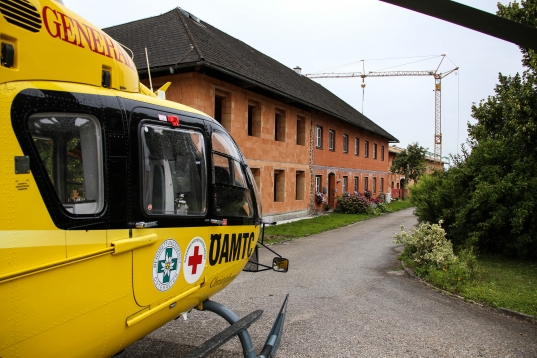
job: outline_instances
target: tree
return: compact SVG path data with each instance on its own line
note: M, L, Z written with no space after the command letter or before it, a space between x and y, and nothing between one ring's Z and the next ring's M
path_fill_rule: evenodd
M412 180L417 183L419 177L424 174L426 169L425 158L426 149L418 145L418 143L409 144L408 147L399 153L397 155L394 160L390 169L392 173L404 175L405 179L402 184L403 194L405 184Z
M491 96L472 107L472 116L478 123L468 125L469 149L456 165L444 175L427 181L416 193L421 198L416 204L420 206L416 211L421 219L438 221L445 218L447 235L454 243L474 245L483 252L496 252L523 257L537 257L537 180L537 56L533 50L522 49L523 57L522 63L527 68L522 75L508 76L499 75L499 83L495 88L495 95ZM532 26L537 26L537 0L529 0L504 6L499 4L498 15ZM439 208L442 201L451 207Z

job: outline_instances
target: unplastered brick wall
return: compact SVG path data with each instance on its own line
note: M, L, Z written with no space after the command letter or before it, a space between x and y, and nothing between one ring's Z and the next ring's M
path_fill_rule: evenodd
M167 98L199 110L214 118L218 105L222 114L220 121L240 147L253 171L261 193L264 214L273 214L304 210L308 210L314 202L314 190L315 175L323 175L323 180L327 179L329 173L334 173L335 177L334 181L336 190L341 196L343 176L348 176L348 187L352 188L355 175L359 177L359 191L363 191L364 176L368 174L371 188L373 176L377 177L377 188L380 184L380 177L385 177L384 181L385 191L388 185L388 143L386 139L353 125L316 111L308 112L199 73L191 72L159 77L152 82L155 89L169 81L173 82L167 92ZM323 142L321 148L316 148L316 125L323 126ZM329 130L335 131L334 151L328 150ZM354 138L360 139L359 156L354 154ZM369 157L364 157L364 141L370 142ZM343 152L343 134L348 136L347 153ZM377 159L373 158L373 143L377 143ZM278 170L281 178L285 178L283 183L277 183ZM384 160L381 160L380 150L384 146ZM303 195L297 195L297 189L305 191ZM303 177L307 178L302 182L296 180Z
M326 187L326 193L329 197L330 204L334 202L335 197L341 196L344 190L345 177L347 182L346 192L354 192L355 177L358 191L363 193L366 177L369 191L373 189L373 182L376 182L376 195L380 195L382 182L384 193L388 188L389 167L388 148L389 143L387 139L358 127L316 111L312 116L313 122L312 127L313 135L317 134L317 126L322 128L322 144L318 148L316 138L313 139L313 176L312 185L314 185L316 176L320 176L322 181L321 190ZM333 149L330 149L330 130L334 133ZM369 155L365 157L365 142L369 143ZM355 138L358 138L358 155L355 154ZM347 138L347 152L344 151L344 134ZM374 153L374 143L377 148L377 155L375 160ZM333 182L329 180L330 175L334 176ZM384 149L384 156L381 155Z

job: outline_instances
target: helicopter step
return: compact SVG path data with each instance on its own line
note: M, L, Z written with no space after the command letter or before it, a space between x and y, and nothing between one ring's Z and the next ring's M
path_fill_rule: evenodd
M251 313L241 319L232 311L223 305L213 301L207 300L202 303L201 310L213 312L222 317L232 325L225 329L202 344L196 349L184 356L187 358L195 358L207 356L236 335L239 337L245 358L268 358L273 356L276 352L279 346L283 330L288 299L288 293L284 301L263 348L258 357L255 353L250 335L246 329L260 317L263 312L262 310L258 310Z

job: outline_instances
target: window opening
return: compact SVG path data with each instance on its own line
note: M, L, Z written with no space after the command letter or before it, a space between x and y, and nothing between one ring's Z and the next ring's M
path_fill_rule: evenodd
M275 114L275 140L278 141L285 142L285 135L286 131L285 124L285 113L282 111L277 110Z
M217 96L215 96L215 111L214 118L218 123L222 124L223 114L223 110L225 97Z
M335 131L333 130L329 130L329 150L334 151L335 145Z
M215 100L215 108L214 119L222 125L226 130L230 131L231 127L231 105L230 94L216 89Z
M261 107L259 103L255 102L250 102L248 106L248 111L247 115L248 119L248 136L261 137Z
M348 136L349 135L345 134L343 136L343 151L344 153L348 153Z
M285 192L285 171L281 170L275 170L274 173L274 202L284 202Z
M296 176L295 199L298 200L304 200L305 184L305 172L303 171L298 171L296 172Z
M296 136L297 140L296 144L299 145L305 146L306 140L306 120L305 118L301 116L297 116L297 132Z

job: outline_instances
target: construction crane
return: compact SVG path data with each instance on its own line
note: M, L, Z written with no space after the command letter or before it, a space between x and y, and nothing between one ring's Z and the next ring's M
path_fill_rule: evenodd
M371 71L366 74L361 72L333 73L328 73L306 74L307 78L341 78L358 77L362 78L361 88L365 89L365 77L379 77L402 76L433 76L435 80L435 124L434 147L434 160L441 162L442 160L442 143L441 120L441 79L459 69L458 67L443 73L439 73L438 71L446 55L444 54L436 70L432 71Z

